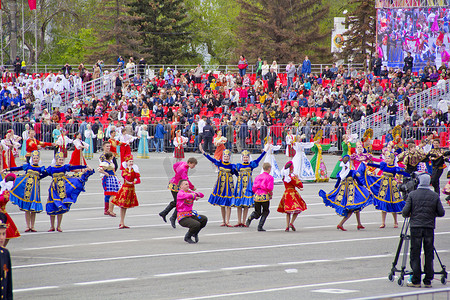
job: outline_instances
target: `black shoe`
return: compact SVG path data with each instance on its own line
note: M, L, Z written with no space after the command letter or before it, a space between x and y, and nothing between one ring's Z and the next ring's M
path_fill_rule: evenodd
M195 243L198 243L199 239L198 237L198 233L195 234L191 236L194 238Z
M162 213L164 212L160 212L159 215L160 216L162 217L163 221L167 223L166 216L167 214Z
M172 215L169 219L171 223L171 226L174 228L176 228L177 214L177 210L175 209Z
M192 235L188 232L188 234L187 232L184 238L184 241L190 244L197 243L191 239Z
M264 224L267 218L267 216L263 216L265 215L261 216L260 221L258 225L258 229L257 230L262 232L267 230L263 229Z

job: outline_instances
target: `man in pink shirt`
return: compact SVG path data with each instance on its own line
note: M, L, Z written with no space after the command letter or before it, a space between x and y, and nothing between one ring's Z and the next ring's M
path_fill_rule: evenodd
M183 240L190 244L198 242L198 234L202 228L206 226L208 220L206 216L202 215L198 215L195 211L192 210L194 201L200 198L202 198L205 196L199 192L195 192L189 188L189 182L185 179L181 179L179 185L179 192L177 195L177 202L176 207L177 215L177 219L180 225L189 229ZM193 236L194 240L191 239Z
M258 227L258 231L265 231L263 227L269 213L270 201L272 197L273 193L274 183L274 178L270 175L271 167L270 163L263 163L263 173L255 177L254 183L252 188L254 193L255 210L249 217L246 222L247 228L253 219L258 219L261 217Z
M172 192L173 199L165 209L158 214L163 218L164 222L167 222L166 217L172 209L176 207L177 201L177 196L179 189L179 183L181 179L187 180L190 190L195 190L194 185L189 181L188 176L188 170L195 168L198 162L196 158L190 157L187 162L178 162L173 165L173 170L174 168L175 175L170 181L168 185L168 189ZM170 219L171 224L173 228L176 228L177 209L176 208Z

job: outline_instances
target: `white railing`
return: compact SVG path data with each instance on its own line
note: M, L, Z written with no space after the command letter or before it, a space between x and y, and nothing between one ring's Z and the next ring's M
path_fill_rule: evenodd
M413 111L416 110L421 116L423 111L429 107L436 108L440 99L450 100L450 80L446 80L445 84L439 84L410 97L409 96L410 105ZM348 125L348 130L353 134L357 134L360 139L368 127L373 129L375 138L381 138L382 135L386 134L391 127L389 124L389 114L383 110ZM398 102L397 101L398 110L396 117L396 124L398 125L403 123L408 113L407 109L403 100Z

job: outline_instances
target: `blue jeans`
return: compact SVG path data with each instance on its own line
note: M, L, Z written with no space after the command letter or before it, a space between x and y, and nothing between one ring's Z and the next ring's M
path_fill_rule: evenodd
M290 86L291 87L293 83L293 77L288 77L287 80L287 88L288 90Z
M391 127L395 127L396 125L396 116L389 116L389 123Z
M163 152L164 150L164 139L162 138L155 138L156 142L156 144L154 140L154 142L156 150L156 152Z
M239 73L241 77L244 77L246 73L246 68L242 69L239 69Z

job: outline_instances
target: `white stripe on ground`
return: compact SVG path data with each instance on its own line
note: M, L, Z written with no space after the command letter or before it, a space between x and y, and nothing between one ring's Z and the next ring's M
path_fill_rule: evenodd
M14 289L13 292L14 293L26 292L35 291L51 289L55 289L60 287L58 286L45 286L43 287L36 287L30 288L18 289Z
M179 272L173 273L157 274L153 276L158 277L166 277L175 276L188 275L195 274L208 273L212 271L208 270L193 270L195 271Z
M77 264L84 263L107 262L112 261L132 259L136 259L160 257L182 256L204 254L208 254L237 251L243 251L267 249L281 248L306 246L310 245L331 244L339 243L360 242L379 240L394 239L398 238L398 236L386 236L382 237L351 239L321 241L287 244L281 244L261 246L216 249L196 251L166 253L127 256L115 257L91 259L75 260L56 262L43 263L35 264L14 266L14 269L20 269L52 266L59 265ZM450 234L450 232L435 233L441 235L446 234Z
M96 281L82 282L78 283L74 283L74 285L90 285L99 284L110 283L126 281L135 280L138 278L119 278L117 279L102 280Z

